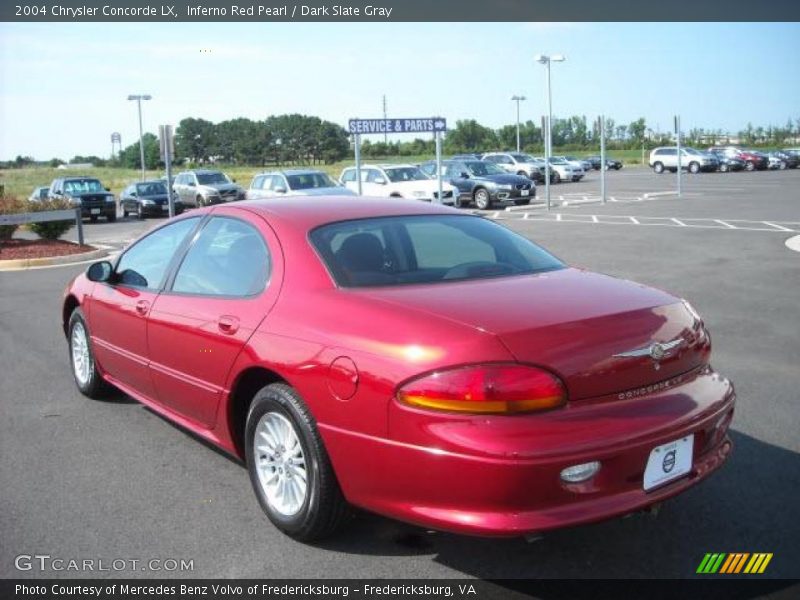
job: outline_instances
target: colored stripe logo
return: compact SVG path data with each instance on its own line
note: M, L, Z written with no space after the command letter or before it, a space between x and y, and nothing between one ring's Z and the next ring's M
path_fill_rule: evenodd
M760 574L764 573L773 556L773 553L706 553L696 571L699 574Z

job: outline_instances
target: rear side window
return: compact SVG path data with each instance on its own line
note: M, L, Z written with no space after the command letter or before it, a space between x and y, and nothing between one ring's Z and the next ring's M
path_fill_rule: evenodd
M414 284L428 284L531 274L563 268L563 263L528 240L495 223L479 217L456 215L413 215L346 221L322 226L311 232L310 238L338 285L344 287L396 286Z
M203 295L240 297L258 294L265 289L271 270L270 256L266 245L260 233L252 226L241 220L223 217L214 217L204 227L187 253L176 275L172 288L173 292Z

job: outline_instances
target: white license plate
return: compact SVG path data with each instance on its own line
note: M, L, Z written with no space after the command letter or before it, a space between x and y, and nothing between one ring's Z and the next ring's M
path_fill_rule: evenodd
M693 453L693 434L654 448L650 453L644 475L643 488L649 490L687 474L691 470Z
M526 189L522 189L521 191L520 189L520 195L523 196L528 196L530 193L530 191Z
M94 209L90 209L90 214L95 215L99 215L101 212L102 211L98 208L92 208Z

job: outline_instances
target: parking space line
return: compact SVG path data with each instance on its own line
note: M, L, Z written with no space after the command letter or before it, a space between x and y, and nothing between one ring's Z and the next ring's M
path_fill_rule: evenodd
M622 215L596 215L565 213L524 213L521 219L530 221L583 223L607 225L667 226L669 227L745 231L776 232L800 232L800 222L780 222L728 219L698 218L652 217Z
M795 231L792 229L790 229L783 226L771 222L763 221L764 224L774 227L781 231L785 231L790 232Z
M721 220L715 219L714 220L714 221L723 225L731 229L737 229L737 227L726 222Z

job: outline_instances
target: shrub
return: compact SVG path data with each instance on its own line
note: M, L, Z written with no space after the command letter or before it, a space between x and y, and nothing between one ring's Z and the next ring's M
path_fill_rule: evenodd
M29 224L29 228L41 238L51 240L57 240L70 229L74 222L74 219L62 221L55 221ZM67 200L59 199L50 199L41 201L31 202L27 202L27 212L35 212L70 209L74 208Z
M24 212L24 205L16 196L4 196L0 194L0 215L7 214L15 214ZM0 225L0 240L7 240L11 238L18 227L18 225Z

